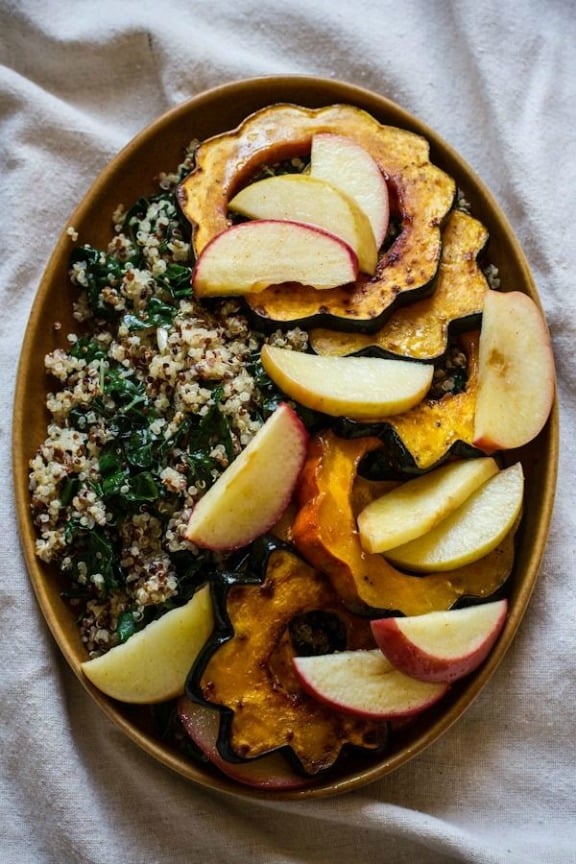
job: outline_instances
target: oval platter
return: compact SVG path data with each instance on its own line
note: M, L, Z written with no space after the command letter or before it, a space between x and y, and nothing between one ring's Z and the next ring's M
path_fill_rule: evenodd
M87 657L71 610L61 596L62 583L54 568L42 563L34 554L35 532L29 512L28 463L44 437L47 420L44 404L48 385L44 367L44 355L62 345L66 334L74 329L71 295L65 290L71 241L65 227L73 225L81 241L103 249L111 237L110 215L120 201L127 204L155 191L151 183L158 172L179 164L186 143L235 128L251 112L282 101L314 108L343 102L366 110L382 123L407 129L424 136L431 145L431 161L454 178L470 203L474 215L487 227L490 237L490 260L499 268L502 284L524 292L541 304L525 258L507 220L488 189L455 151L427 126L387 98L346 83L303 76L258 78L226 84L197 96L164 114L129 143L99 176L64 228L42 278L32 309L22 349L16 390L13 429L13 463L17 512L25 561L39 606L64 657L101 710L133 741L158 761L198 785L247 798L270 797L295 799L336 795L362 787L401 767L431 744L457 720L491 678L506 653L521 622L536 582L552 513L557 468L558 418L556 405L541 435L518 453L526 472L526 506L518 538L515 568L508 582L509 614L502 636L483 666L452 689L448 697L394 736L384 754L346 761L345 767L298 790L272 792L243 786L188 758L161 740L146 708L121 704L105 697L84 678L79 664ZM48 324L56 319L62 326L58 331Z

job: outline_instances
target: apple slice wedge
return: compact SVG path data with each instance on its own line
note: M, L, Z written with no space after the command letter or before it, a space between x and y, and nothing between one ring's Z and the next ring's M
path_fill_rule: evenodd
M533 299L520 292L503 293L492 291L485 296L479 346L478 387L474 425L474 445L488 453L503 449L519 448L533 440L543 428L551 411L555 392L554 360L549 332L544 317Z
M389 360L371 357L344 357L322 356L266 345L261 350L262 363L267 374L286 395L307 407L332 416L343 416L362 421L374 421L407 411L422 400L430 387L433 375L433 365L400 360Z
M367 505L358 516L359 535L363 548L369 553L380 553L410 541L426 533L442 521L466 500L470 495L499 470L496 462L491 456L467 460L459 460L440 467L426 474L403 483Z
M524 490L524 476L521 462L517 463L496 473L469 497L449 516L431 530L416 539L386 551L384 556L398 566L416 572L432 572L452 570L478 560L491 552L513 528L522 510Z
M288 505L306 457L308 433L295 411L288 404L281 404L267 420L247 446L235 459L194 507L184 537L198 546L218 551L242 548L274 526Z
M356 141L343 135L328 132L315 134L312 139L310 169L311 176L329 183L339 189L355 202L367 216L372 228L377 248L383 244L389 221L389 197L387 184L377 163L370 153Z
M286 174L269 177L253 183L245 187L229 201L228 206L231 211L256 220L285 220L317 226L340 238L357 253L360 270L369 274L375 273L377 258L377 246L369 219L353 199L329 183L306 174Z
M334 288L354 281L358 273L358 259L353 249L341 239L317 227L291 221L263 220L236 224L218 235L205 246L196 262L192 276L192 288L197 297L238 296L260 292L272 285L293 282L304 284L319 290Z
M183 693L187 676L194 661L213 629L213 613L209 587L207 585L200 588L184 606L173 609L132 636L124 643L116 646L100 657L85 661L81 665L82 672L91 683L108 696L127 703L142 704L156 703L177 697Z
M501 632L505 622L508 605L507 600L503 599L479 605L444 611L436 611L416 616L379 619L371 622L371 628L377 644L384 655L394 666L405 674L423 681L451 683L471 673L486 659Z
M294 658L294 666L302 686L311 696L337 710L365 717L388 719L412 716L433 705L447 692L449 684L423 682L402 673L387 660L379 649L346 651L331 654Z
M177 709L178 716L187 734L206 758L228 777L247 786L278 791L303 788L314 782L313 778L297 774L281 754L275 753L255 759L250 762L232 762L223 758L218 749L217 744L220 722L220 712L198 704L183 696L178 702Z

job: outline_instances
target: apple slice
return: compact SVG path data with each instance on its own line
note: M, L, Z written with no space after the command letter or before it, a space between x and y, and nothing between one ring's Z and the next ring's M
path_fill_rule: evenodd
M192 287L197 297L236 296L260 292L271 285L293 282L301 283L320 290L333 288L355 281L358 271L357 254L343 240L317 227L289 221L262 220L235 225L218 235L205 246L196 262L192 277Z
M448 516L487 480L499 470L496 461L490 457L462 460L447 464L426 474L403 483L367 505L358 516L359 535L363 548L369 553L379 553L408 542L426 533Z
M252 219L263 220L285 220L317 226L341 238L357 253L360 270L369 274L375 273L377 258L377 248L370 221L354 200L329 183L305 174L286 174L269 177L244 187L228 204L230 210Z
M480 559L496 548L513 527L519 516L523 505L524 479L522 466L520 462L497 473L488 480L449 516L429 532L407 543L386 551L383 555L399 567L418 572L430 572L452 570Z
M528 296L519 292L502 293L491 290L485 297L479 347L478 389L474 425L474 444L488 453L497 450L521 447L536 437L546 423L554 401L555 385L554 360L550 337L544 317L535 302Z
M332 416L344 416L363 421L375 421L406 411L422 400L430 387L433 375L433 365L400 360L389 360L371 357L346 357L322 356L266 345L262 348L261 357L264 368L269 376L286 395L307 407Z
M503 599L479 605L446 611L436 611L412 617L393 617L371 621L371 628L377 644L387 659L402 672L422 681L450 683L467 675L475 669L485 660L496 641L505 623L508 605L507 600Z
M106 695L124 702L138 704L156 703L177 697L183 693L187 676L194 661L213 629L213 613L209 587L206 585L199 589L187 604L171 610L136 633L124 643L116 646L100 657L89 660L80 665L87 679Z
M289 503L307 454L308 433L295 411L288 404L282 404L267 420L247 446L235 459L194 507L185 534L185 538L198 546L218 551L237 549L247 545L274 526Z
M353 200L367 216L372 228L377 248L380 248L385 237L389 221L389 201L388 188L382 172L372 155L353 139L337 134L327 132L314 135L312 139L310 171L311 176L332 184Z
M423 682L402 673L391 664L379 649L347 651L331 654L294 658L294 665L303 688L313 697L337 710L365 717L388 719L413 716L438 701L448 690L448 684Z
M248 786L271 790L286 790L302 788L314 782L312 777L308 777L295 773L285 758L280 753L275 753L255 759L250 762L232 762L223 758L218 749L217 744L220 722L220 712L181 697L178 703L177 709L179 718L187 734L200 750L204 756L224 774L234 780Z

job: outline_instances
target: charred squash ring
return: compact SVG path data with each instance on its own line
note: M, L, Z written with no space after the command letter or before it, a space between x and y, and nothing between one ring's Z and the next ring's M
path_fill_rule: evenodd
M434 360L446 352L449 337L456 331L476 326L480 321L485 293L489 288L486 278L479 266L477 259L488 239L488 232L480 222L462 211L455 210L450 214L442 234L442 254L434 292L431 296L397 309L383 327L372 335L353 332L346 333L323 329L313 330L310 334L310 345L317 354L336 356L363 353L378 353L424 360Z
M453 457L472 457L480 453L472 444L478 377L478 359L479 331L471 331L460 335L459 344L466 356L466 386L457 392L447 392L440 398L429 396L409 411L389 418L383 423L375 425L360 423L346 419L337 420L333 427L337 434L345 438L358 438L372 435L378 438L381 445L385 446L387 463L392 467L392 474L417 474L430 469Z
M197 255L211 239L229 226L227 202L261 165L308 153L314 133L332 132L347 136L361 144L377 161L389 185L392 203L401 224L401 231L391 247L381 254L375 276L359 279L355 284L319 292L307 286L277 286L248 297L248 304L262 322L276 325L328 326L340 329L359 329L372 332L380 327L392 308L430 293L440 260L442 223L454 200L455 186L454 180L430 162L428 141L412 132L380 124L367 112L349 105L334 105L318 109L311 109L289 104L276 104L252 114L237 129L206 140L198 148L195 169L178 188L178 199L183 212L194 227L194 244Z
M263 542L263 559L241 576L227 577L215 591L215 611L219 626L192 670L187 685L187 697L222 710L218 743L221 754L231 762L251 759L281 748L295 759L297 766L306 773L315 774L332 766L344 748L355 747L373 751L384 747L387 737L387 724L333 711L304 693L294 673L291 660L294 654L288 626L297 617L310 612L328 612L336 615L345 630L347 647L352 649L374 647L367 621L345 607L328 578L311 567L282 541L266 538Z

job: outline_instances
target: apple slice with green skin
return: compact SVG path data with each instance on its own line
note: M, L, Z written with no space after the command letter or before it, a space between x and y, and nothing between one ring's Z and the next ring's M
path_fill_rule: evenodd
M354 282L358 273L358 259L353 249L341 239L315 226L290 221L262 220L235 225L215 237L205 246L196 262L192 277L192 288L197 297L235 296L260 292L272 285L290 282L303 283L321 291Z
M389 360L371 357L346 357L322 356L266 345L261 350L262 363L267 374L285 394L304 406L332 416L343 416L362 421L376 421L408 410L422 400L430 387L433 375L433 365L400 360Z
M308 433L295 411L288 404L281 404L267 420L247 446L226 469L194 507L184 537L198 546L218 551L242 548L270 529L279 519L290 501L307 453Z
M365 717L391 719L412 716L433 705L447 692L449 684L424 682L403 674L387 660L379 649L347 651L331 654L294 658L294 666L303 688L313 697L337 710Z
M444 611L436 611L412 617L394 617L371 621L371 628L377 644L384 655L394 666L405 674L423 681L451 683L471 673L486 659L502 630L506 619L508 604L506 599L469 607Z
M286 174L269 177L246 186L228 202L229 209L248 218L259 220L285 220L317 226L340 238L356 252L360 269L369 274L375 273L377 259L377 246L369 219L353 199L329 183L306 174Z
M356 202L369 219L378 249L383 244L389 221L389 201L388 188L382 172L371 154L353 139L332 133L327 132L314 135L312 139L310 170L311 176L326 181L339 189Z
M418 572L435 572L455 569L478 560L491 552L513 528L522 510L524 490L524 476L522 466L520 462L501 470L488 480L449 516L429 532L407 543L386 551L383 555L396 565L408 570Z
M455 461L402 484L367 505L358 516L359 535L363 548L369 553L379 553L408 542L424 534L441 522L463 503L470 495L499 470L496 461L490 457Z
M220 722L220 713L186 698L180 698L177 708L179 718L187 734L207 759L225 775L238 782L251 787L278 791L302 788L310 785L314 780L310 777L302 776L294 772L281 754L275 753L255 759L250 762L232 762L225 759L220 753L217 746Z
M537 436L546 423L554 401L555 387L554 359L549 332L544 317L533 299L520 292L503 293L492 291L485 296L479 346L478 389L474 425L474 445L488 453L498 450L517 448L527 444Z
M106 695L123 702L138 704L156 703L177 697L183 693L187 676L192 665L213 630L213 612L209 588L207 585L200 588L185 605L171 610L129 638L126 642L116 646L100 657L89 660L80 665L87 679Z

